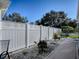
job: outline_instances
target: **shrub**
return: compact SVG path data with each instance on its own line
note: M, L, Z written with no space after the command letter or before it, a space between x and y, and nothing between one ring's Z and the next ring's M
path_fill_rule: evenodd
M60 40L61 35L56 33L54 33L53 38L54 40L59 39Z
M28 54L28 52L24 50L22 52L23 56L24 55Z
M54 37L53 35L54 39L58 39L58 37L57 33L54 33Z
M67 26L62 26L62 32L65 33L74 33L75 29L73 27Z
M43 40L40 40L38 43L39 54L40 53L42 53L46 51L47 47L47 42Z

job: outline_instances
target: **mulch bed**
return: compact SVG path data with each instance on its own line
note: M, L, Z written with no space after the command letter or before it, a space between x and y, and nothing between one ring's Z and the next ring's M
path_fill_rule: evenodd
M14 54L11 55L11 58L14 59L43 59L49 55L59 44L56 44L52 42L48 43L48 48L47 52L45 52L41 54L38 53L38 48L37 47L33 47L28 49L26 49L18 53Z

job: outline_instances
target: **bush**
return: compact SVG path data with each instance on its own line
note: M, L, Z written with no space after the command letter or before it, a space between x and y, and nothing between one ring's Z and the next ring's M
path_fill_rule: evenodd
M56 33L54 33L54 36L53 36L55 40L58 39L60 40L60 35L59 35Z
M75 31L76 30L72 27L68 26L62 26L62 32L65 33L74 33Z
M28 54L29 53L25 50L23 50L22 53L24 55Z
M40 40L38 43L39 54L40 53L46 52L47 46L47 42L43 40Z
M54 35L54 39L58 39L58 36L55 32Z

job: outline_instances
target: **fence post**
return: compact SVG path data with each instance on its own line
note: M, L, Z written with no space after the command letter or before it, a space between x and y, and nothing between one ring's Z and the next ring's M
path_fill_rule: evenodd
M48 27L48 41L49 39L49 25Z
M26 24L26 35L25 38L26 36L25 41L26 44L25 44L28 49L29 47L29 24Z
M42 25L40 25L40 40L42 40Z
M53 29L53 35L52 40L54 37L54 26Z

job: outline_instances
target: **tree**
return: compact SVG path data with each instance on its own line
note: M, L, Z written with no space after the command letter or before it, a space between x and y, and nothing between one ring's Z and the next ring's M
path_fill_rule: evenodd
M20 22L24 23L28 22L27 18L22 16L18 13L14 12L14 13L7 15L9 16L5 15L2 20L7 21Z
M74 28L78 27L77 26L77 21L76 20L72 20L67 24L70 26Z
M35 22L31 22L29 23L33 25L34 23Z
M40 20L36 20L38 21L35 21L36 26L37 25L41 25L41 24Z
M71 18L68 18L66 13L62 11L57 12L55 11L51 11L47 13L40 19L42 20L37 20L35 23L38 25L49 26L53 27L62 28L62 26L69 26L75 28L76 28L77 24L76 25L76 20L72 20Z
M67 16L66 15L63 11L58 12L52 11L51 11L47 13L43 16L43 19L42 17L40 23L38 19L36 22L36 24L40 24L46 26L59 27L60 28L61 23L65 21L63 20L65 20Z

